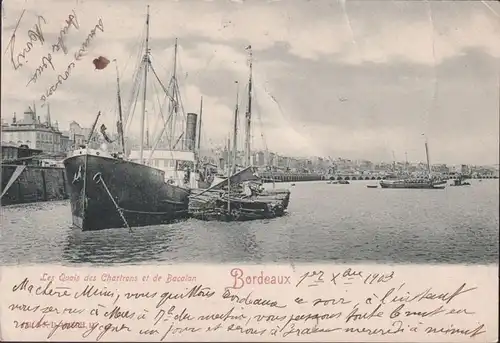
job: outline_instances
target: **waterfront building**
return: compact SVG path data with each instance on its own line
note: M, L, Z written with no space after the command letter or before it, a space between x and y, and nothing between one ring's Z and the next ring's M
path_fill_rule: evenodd
M29 158L33 156L39 155L43 152L41 150L31 149L26 145L17 146L9 144L2 143L1 150L1 159L2 163L11 164L20 164L39 165L40 161L35 158Z
M468 175L470 174L470 170L469 166L468 166L464 164L462 164L460 168L460 173L464 175Z
M69 125L69 130L66 134L69 138L72 147L78 147L85 144L90 134L91 128L86 128L81 126L80 124L73 120ZM98 131L96 126L94 133L88 143L90 148L98 148L103 141L101 135Z
M63 133L61 137L61 151L63 152L67 152L71 150L72 144L68 134Z
M31 149L35 149L42 150L44 153L55 154L61 153L61 139L62 133L59 131L57 122L52 125L50 118L50 108L48 104L45 123L41 121L40 116L37 116L36 109L34 106L26 110L22 119L17 120L15 112L10 124L1 126L2 134L2 143L17 146L24 145Z
M2 160L2 162L11 160L15 160L18 159L18 153L19 147L17 146L12 145L8 144L3 144L2 142L1 150L2 156L1 154Z
M441 173L443 174L447 174L451 171L450 170L446 164L435 164L434 166L433 164L431 168L433 172Z

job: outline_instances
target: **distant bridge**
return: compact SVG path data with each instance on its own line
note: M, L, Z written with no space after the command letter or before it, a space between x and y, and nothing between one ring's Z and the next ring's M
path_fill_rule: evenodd
M376 175L364 175L343 173L333 174L307 173L282 173L262 172L258 174L264 181L265 183L276 182L296 182L309 181L332 180L384 180L390 178L389 176L380 174ZM469 178L478 179L493 179L498 177L489 175L483 176L480 175ZM446 177L451 180L456 178L458 176L452 175Z

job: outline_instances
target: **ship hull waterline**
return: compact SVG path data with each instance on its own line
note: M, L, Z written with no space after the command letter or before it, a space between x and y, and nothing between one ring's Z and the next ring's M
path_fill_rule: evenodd
M259 194L255 194L251 196L247 196L240 194L232 195L228 201L226 192L219 190L204 191L200 190L193 190L189 204L189 214L194 218L204 220L235 221L241 221L265 219L280 217L286 214L286 210L288 206L290 198L290 192L287 190L277 190L265 191Z
M68 179L72 217L73 225L85 231L91 231L115 228L140 227L170 223L178 219L182 219L188 216L189 190L165 182L164 173L160 170L141 164L121 159L85 153L74 155L64 160L65 172Z
M285 215L286 211L283 207L282 201L276 200L261 199L258 195L254 200L231 197L229 205L229 213L228 210L228 200L223 198L215 199L210 206L205 206L198 204L194 204L198 201L191 198L192 204L190 210L190 216L196 219L208 221L246 221L266 219L271 219Z
M385 182L381 181L380 184L381 188L386 189L438 189L442 190L446 187L447 183L445 181L433 183L434 182L409 182L401 181Z

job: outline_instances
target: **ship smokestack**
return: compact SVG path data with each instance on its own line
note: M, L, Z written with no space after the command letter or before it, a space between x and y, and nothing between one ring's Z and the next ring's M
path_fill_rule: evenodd
M187 114L186 123L186 127L185 148L190 151L194 151L196 146L196 139L197 117L198 117L196 113L189 113Z

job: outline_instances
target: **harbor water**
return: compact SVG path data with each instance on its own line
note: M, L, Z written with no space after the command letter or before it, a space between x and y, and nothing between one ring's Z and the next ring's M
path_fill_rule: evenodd
M140 228L134 228L132 234L123 228L91 232L85 232L72 228L69 201L63 201L16 205L2 208L1 220L0 261L1 265L45 263L68 265L81 264L107 264L232 263L303 263L312 262L347 263L434 263L475 264L498 263L499 223L499 180L471 180L471 186L448 187L444 190L373 189L365 187L375 181L354 181L349 185L328 184L324 181L298 183L293 187L289 184L276 184L277 187L292 187L291 202L286 216L270 220L246 222L205 222L192 219L168 225Z

